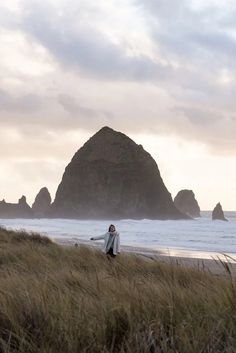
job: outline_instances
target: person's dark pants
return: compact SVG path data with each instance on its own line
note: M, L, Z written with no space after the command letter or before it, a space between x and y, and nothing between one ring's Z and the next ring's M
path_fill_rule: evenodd
M110 248L108 252L106 254L111 257L114 258L117 256L113 253L113 248Z

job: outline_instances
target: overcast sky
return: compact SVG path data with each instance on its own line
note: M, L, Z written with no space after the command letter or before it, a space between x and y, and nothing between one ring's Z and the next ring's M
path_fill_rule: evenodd
M0 5L0 199L15 202L24 193L30 204L42 186L47 186L53 197L65 167L76 151L92 134L105 125L126 133L152 154L158 165L165 183L173 197L182 188L193 189L202 209L212 209L219 200L225 209L236 210L236 2L228 0L27 0L9 0Z

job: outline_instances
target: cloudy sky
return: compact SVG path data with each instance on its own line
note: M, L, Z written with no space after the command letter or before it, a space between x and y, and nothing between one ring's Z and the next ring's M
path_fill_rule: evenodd
M236 20L236 2L229 0L33 0L9 0L0 4L0 197L14 203L23 193L32 202L39 189L47 185L53 197L65 167L75 152L92 134L105 125L126 133L150 152L157 162L166 185L173 197L182 188L193 189L202 209L211 209L220 200L225 210L236 210Z

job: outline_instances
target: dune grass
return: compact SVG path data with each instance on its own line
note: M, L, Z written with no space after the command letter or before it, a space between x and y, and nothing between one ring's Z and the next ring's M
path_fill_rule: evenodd
M89 352L166 353L222 353L236 352L236 281L227 268L224 276L217 276L205 271L127 254L123 254L115 259L109 259L99 251L85 247L62 247L37 234L28 234L23 231L19 232L7 231L1 228L0 233L0 352L9 353L46 353Z

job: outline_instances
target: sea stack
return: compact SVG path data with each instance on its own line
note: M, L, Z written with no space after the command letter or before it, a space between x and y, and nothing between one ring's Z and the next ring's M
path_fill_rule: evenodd
M152 219L185 219L189 217L181 213L175 206L170 194L164 184L157 165L151 155L144 150L142 146L137 144L124 134L116 131L108 127L104 127L88 140L83 147L78 150L65 170L62 180L57 190L55 200L51 207L51 216L56 217L87 219L122 219L126 218L139 219L147 218Z
M41 218L47 216L51 203L51 197L49 192L47 188L46 187L42 187L44 188L41 188L35 199L35 200L32 206L32 210L34 214L35 217Z
M220 203L217 203L217 204L214 209L212 213L212 220L218 220L229 221L225 218L224 213L222 207Z
M18 200L18 203L8 203L4 200L3 199L0 203L0 218L32 218L32 211L31 207L27 204L26 198L27 197L23 196Z
M186 190L183 190L179 191L174 200L174 203L177 208L183 213L184 213L194 218L199 217L201 217L200 212L200 208L196 199L195 200L195 195L193 191L185 189Z
M32 216L32 210L31 208L27 203L26 197L23 195L18 201L18 213L19 211L18 217L27 218L31 218Z

